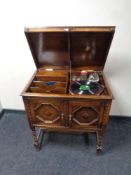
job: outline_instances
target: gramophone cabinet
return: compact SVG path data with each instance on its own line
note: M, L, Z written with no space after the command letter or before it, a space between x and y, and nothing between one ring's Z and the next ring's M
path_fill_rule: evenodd
M105 131L108 123L110 110L112 101L112 94L103 71L111 44L115 29L115 26L93 27L64 27L55 27L33 28L25 28L25 34L37 69L27 84L21 95L23 99L28 121L32 134L36 150L40 150L43 136L45 132L56 131L54 132L83 133L96 133L96 149L97 153L101 152ZM101 84L104 86L104 90L100 95L92 94L71 94L69 90L72 75L79 75L82 70L86 70L90 72L97 72L99 75Z

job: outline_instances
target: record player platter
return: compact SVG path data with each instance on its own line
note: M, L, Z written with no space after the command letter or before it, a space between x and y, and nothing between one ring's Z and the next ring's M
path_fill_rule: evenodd
M85 94L89 95L90 94L99 95L103 92L104 88L104 86L99 83L95 83L91 82L88 84L84 84L86 83L82 81L78 81L76 82L72 82L70 86L70 93L73 94Z

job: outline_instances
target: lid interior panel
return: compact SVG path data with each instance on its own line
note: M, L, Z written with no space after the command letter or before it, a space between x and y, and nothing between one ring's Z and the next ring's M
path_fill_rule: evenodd
M33 28L33 29L29 28L25 30L25 34L27 39L37 68L40 68L44 66L61 66L65 66L69 67L71 64L72 68L92 67L98 70L103 70L107 57L113 36L114 35L115 27L70 27L65 32L65 28L50 28L52 27L46 28L37 29Z
M104 66L108 52L111 42L113 34L114 33L108 32L83 32L74 32L70 33L70 48L71 54L70 52L71 62L72 67L82 67L86 66L99 67L104 67Z
M46 65L47 66L67 66L69 65L69 61L68 42L68 34L63 32L28 32L30 33L26 33L26 35L28 42L30 46L31 51L34 58L35 63L38 68Z

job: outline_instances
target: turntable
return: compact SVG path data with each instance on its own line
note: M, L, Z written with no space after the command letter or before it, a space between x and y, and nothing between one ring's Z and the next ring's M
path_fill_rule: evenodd
M73 81L71 81L69 90L71 94L80 94L78 95L86 94L90 94L99 95L103 92L104 88L104 84L103 86L100 82L99 74L96 72L88 73L87 75L87 71L83 70L85 71L81 71L81 75L78 79L78 76L75 80L75 77L71 77L71 80Z

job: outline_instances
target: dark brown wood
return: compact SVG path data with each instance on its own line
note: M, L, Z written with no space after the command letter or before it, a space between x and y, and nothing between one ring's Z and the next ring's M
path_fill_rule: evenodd
M41 67L44 65L48 65L48 66L52 65L57 66L64 66L69 65L69 61L68 42L68 37L67 33L63 32L25 32L30 48L36 65L36 67L40 68Z
M101 67L103 69L104 67L109 49L112 39L114 32L75 32L72 31L70 34L70 38L71 56L72 67L80 67L89 66L93 66L97 68Z
M57 66L68 66L71 58L72 66L73 67L91 66L103 70L106 60L111 43L114 33L114 27L73 27L69 26L71 27L57 27L51 28L53 27L43 28L26 28L25 30L25 34L29 44L37 69L44 65L48 65L48 66L52 65Z
M36 71L24 89L21 94L22 95L29 124L32 134L36 150L40 150L43 133L47 131L67 132L84 133L92 132L96 134L96 149L97 153L101 152L102 148L104 135L109 118L109 114L112 101L112 94L103 71L109 49L114 32L114 27L48 27L46 28L26 28L25 32L37 69ZM81 70L95 71L99 73L101 85L102 83L105 88L101 95L71 95L69 91L70 79L70 74L74 75L78 75ZM56 82L51 86L47 86L47 82L52 82ZM36 128L41 129L38 136L36 132ZM85 51L85 46L87 47Z

